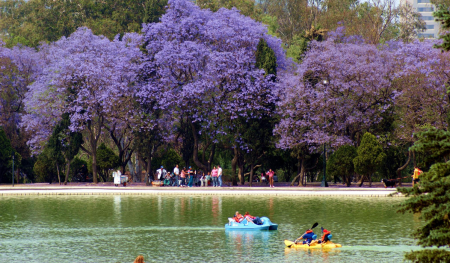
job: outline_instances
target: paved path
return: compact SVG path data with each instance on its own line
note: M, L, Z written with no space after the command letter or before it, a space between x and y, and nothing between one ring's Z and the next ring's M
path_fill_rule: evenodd
M273 188L261 187L229 187L215 188L211 187L205 188L198 187L190 188L164 187L157 187L133 186L121 187L99 185L71 186L65 186L42 184L33 184L31 185L17 185L13 187L6 185L0 185L0 197L4 196L19 195L258 195L281 196L351 196L356 197L360 196L365 197L385 197L397 191L395 189L375 188L340 188L300 187L277 187ZM402 195L393 195L397 197Z

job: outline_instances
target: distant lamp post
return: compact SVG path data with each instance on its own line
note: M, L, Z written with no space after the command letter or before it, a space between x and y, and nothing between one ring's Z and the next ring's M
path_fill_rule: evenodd
M15 155L13 150L12 155L12 187L14 187L14 155Z
M324 143L323 146L323 178L321 183L321 187L328 187L328 185L326 179L326 143ZM326 86L329 84L329 81L325 79L325 80L322 81L323 85ZM325 113L324 115L324 124L325 122Z

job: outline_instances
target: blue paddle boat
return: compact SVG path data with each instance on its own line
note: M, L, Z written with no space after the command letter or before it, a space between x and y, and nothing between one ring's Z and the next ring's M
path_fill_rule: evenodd
M229 218L229 223L225 224L225 230L277 230L278 224L275 224L271 222L269 218L265 217L261 217L262 225L258 225L252 222L253 221L247 221L245 218L242 222L238 223L236 222L231 218Z

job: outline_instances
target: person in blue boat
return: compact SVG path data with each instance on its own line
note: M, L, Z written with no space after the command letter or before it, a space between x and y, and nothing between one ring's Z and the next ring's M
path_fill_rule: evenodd
M233 218L235 222L239 223L243 221L244 219L244 217L237 211L236 210L235 216Z
M304 233L304 234L297 239L295 241L296 244L300 243L303 238L304 240L303 239L302 244L309 244L318 236L314 234L313 230L309 229Z
M245 220L246 218L249 223L250 221L256 224L257 225L261 225L263 224L260 218L259 217L255 217L250 215L249 212L245 212L245 216L244 214Z

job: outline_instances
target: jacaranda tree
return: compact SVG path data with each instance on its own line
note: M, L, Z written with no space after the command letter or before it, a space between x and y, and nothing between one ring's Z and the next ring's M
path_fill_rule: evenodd
M136 93L134 84L139 66L141 38L138 34L125 34L121 40L117 37L112 41L102 36L96 36L88 28L79 28L75 33L56 42L41 47L41 51L48 61L44 68L42 73L34 83L29 86L25 106L28 114L24 117L24 125L36 135L30 143L37 146L50 135L51 129L61 118L64 113L69 114L70 122L69 129L73 132L82 131L86 133L85 140L89 146L80 148L93 157L93 181L97 184L96 154L97 146L104 124L121 118L132 119L134 115L125 101Z
M168 4L168 8L160 23L146 24L143 29L147 52L146 61L143 66L146 75L144 87L140 94L143 98L152 97L150 101L156 100L160 108L170 111L175 123L186 117L194 137L193 159L196 166L205 171L210 170L210 163L201 161L198 157L201 136L210 140L210 156L214 156L214 148L220 136L232 132L235 120L240 117L247 118L258 118L263 114L271 113L267 105L276 100L274 92L276 85L264 71L256 66L256 50L261 37L273 51L279 68L287 67L287 63L280 41L268 35L267 30L262 24L240 14L236 9L230 10L222 8L216 12L203 10L186 0L170 0ZM236 141L240 138L232 138Z

